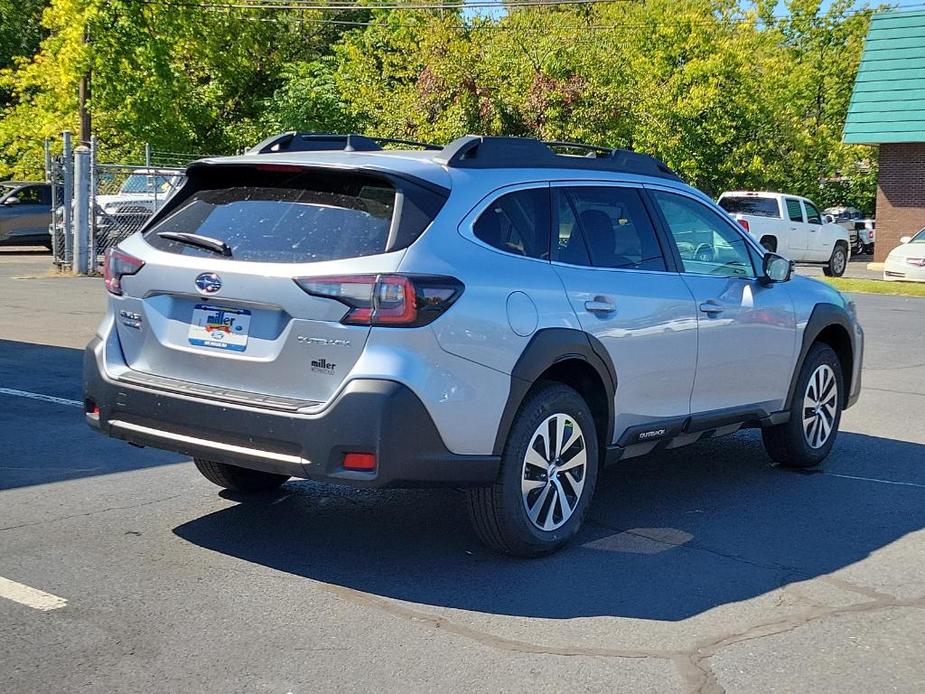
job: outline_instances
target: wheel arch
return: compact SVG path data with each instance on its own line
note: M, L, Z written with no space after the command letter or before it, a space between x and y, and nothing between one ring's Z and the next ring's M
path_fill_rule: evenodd
M522 403L538 383L548 381L564 383L579 392L588 404L594 418L602 455L612 440L614 419L614 396L617 385L617 376L610 356L599 340L579 330L566 328L548 328L539 331L532 337L512 370L510 392L501 417L493 449L493 455L501 455L515 416Z
M846 310L834 304L824 303L815 306L804 330L800 351L792 377L786 403L788 410L792 402L799 374L802 369L807 355L812 346L817 343L827 344L835 351L839 358L843 379L845 402L852 391L852 383L855 354L855 346L852 340L851 320Z

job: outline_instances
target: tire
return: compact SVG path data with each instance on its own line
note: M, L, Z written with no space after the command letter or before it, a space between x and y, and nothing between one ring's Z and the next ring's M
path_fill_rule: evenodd
M760 245L770 252L775 253L777 249L777 240L773 237L763 237L760 242Z
M233 465L196 458L194 464L202 475L211 482L221 487L240 493L257 493L270 491L278 487L288 480L289 476L248 469Z
M832 277L842 277L847 268L847 264L848 260L846 247L842 244L836 244L828 264L823 267L823 271L824 275Z
M783 467L792 468L810 468L819 465L829 454L837 436L845 395L840 361L834 350L826 344L816 343L811 348L807 355L797 380L788 422L761 430L763 442L769 456ZM812 402L822 403L811 409L808 405ZM832 383L836 391L831 392ZM819 398L820 383L822 391Z
M521 406L514 420L505 445L498 479L493 485L467 490L467 500L470 519L477 534L485 545L497 552L520 557L535 557L551 553L563 547L578 533L593 496L599 468L599 453L596 428L589 406L574 389L560 383L546 383L535 388ZM546 444L561 436L568 446L555 457L565 469L547 467Z

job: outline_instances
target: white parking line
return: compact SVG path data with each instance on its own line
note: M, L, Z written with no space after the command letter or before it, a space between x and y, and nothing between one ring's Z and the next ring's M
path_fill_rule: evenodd
M920 484L916 483L881 479L832 473L824 472L825 475L839 478L857 480L892 485L905 486L919 488L925 488L925 484Z
M37 610L46 611L62 608L68 604L66 599L28 586L5 578L0 577L0 597L22 604Z
M83 403L79 401L68 399L37 393L7 388L0 388L0 395L9 395L21 397L64 405L71 406L82 407Z

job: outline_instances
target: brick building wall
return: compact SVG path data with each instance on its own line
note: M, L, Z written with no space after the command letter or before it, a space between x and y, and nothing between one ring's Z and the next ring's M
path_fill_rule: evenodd
M890 251L898 245L900 237L911 234L925 226L925 143L910 143L880 144L879 149L879 168L876 210L876 223L875 262L883 262Z

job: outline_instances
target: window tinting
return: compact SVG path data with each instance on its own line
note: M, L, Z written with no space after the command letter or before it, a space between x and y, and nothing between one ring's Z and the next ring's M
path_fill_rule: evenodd
M748 196L732 196L730 197L723 197L718 204L730 214L743 214L776 218L781 218L776 199L771 198Z
M786 203L789 220L795 222L803 222L803 214L799 199L786 198Z
M721 276L740 276L753 277L754 273L748 245L733 224L699 202L687 197L660 191L652 191L659 206L680 254L685 272Z
M811 203L804 201L804 205L806 209L807 222L813 224L822 224L821 216L817 208Z
M171 205L171 211L145 232L146 240L159 249L185 255L209 256L209 251L158 237L158 233L166 231L195 233L221 240L231 248L233 259L256 262L312 262L373 255L395 247L390 241L396 194L395 189L387 180L353 173L315 172L281 175L258 171L238 171L222 170L210 174L228 185L216 185L218 181L196 181L202 185ZM405 207L415 209L406 198Z
M555 246L556 260L567 263L619 269L635 269L664 271L666 266L655 232L638 192L634 189L619 187L573 187L558 189L559 232L558 242Z
M21 188L13 195L19 200L20 204L39 204L43 202L42 190L42 186L30 186ZM47 204L50 204L50 201L43 201Z
M544 187L517 191L502 196L493 202L480 216L474 225L474 235L487 244L509 253L536 258L549 259L549 189Z

